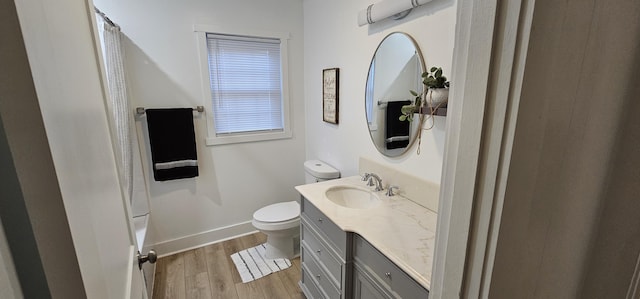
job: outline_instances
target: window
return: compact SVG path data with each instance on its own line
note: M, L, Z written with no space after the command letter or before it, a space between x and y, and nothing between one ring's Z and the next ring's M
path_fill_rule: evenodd
M292 137L289 125L289 109L286 77L286 38L272 37L257 37L253 35L236 35L204 32L198 32L206 48L205 55L200 55L206 70L202 74L205 81L204 93L212 113L208 115L209 127L208 145L224 144L285 138Z
M367 79L365 95L365 103L366 115L368 122L370 132L371 131L377 131L377 120L376 122L377 115L374 111L374 106L378 107L379 104L376 101L374 104L374 98L375 67L375 56L371 63Z

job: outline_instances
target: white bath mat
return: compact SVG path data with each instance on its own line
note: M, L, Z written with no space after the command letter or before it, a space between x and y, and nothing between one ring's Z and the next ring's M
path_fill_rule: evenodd
M231 257L244 284L275 272L289 268L291 264L290 260L285 258L275 259L269 259L265 257L266 244L263 244L232 254Z

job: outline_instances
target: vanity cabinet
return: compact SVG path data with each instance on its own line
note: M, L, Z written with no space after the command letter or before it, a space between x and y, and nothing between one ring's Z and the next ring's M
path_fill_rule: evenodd
M348 291L351 270L347 263L350 259L350 242L351 235L343 231L307 200L303 197L301 201L301 252L302 278L300 284L302 290L307 298L329 298L333 299L350 298Z
M312 299L326 298L339 299L359 298L363 299L376 298L428 298L429 292L362 237L354 233L345 232L306 199L302 196L301 203L301 265L302 275L300 283L300 287L307 298Z
M354 298L428 298L429 292L423 287L409 276L401 269L363 238L356 234L353 240L353 262L355 270L354 281Z
M391 295L387 291L387 290L373 280L370 276L369 272L362 268L358 265L354 264L355 270L354 268L353 293L354 294L353 298L363 299L368 298L382 299L391 298Z

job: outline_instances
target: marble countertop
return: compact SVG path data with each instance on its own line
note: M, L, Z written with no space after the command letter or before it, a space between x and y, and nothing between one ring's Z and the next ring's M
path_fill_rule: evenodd
M424 287L430 290L432 264L435 246L437 213L417 204L410 200L401 196L386 197L384 191L376 192L383 203L374 207L363 209L355 209L343 207L332 202L325 197L325 191L332 186L343 185L349 185L368 188L358 175L319 183L296 186L296 190L334 222L344 231L357 233L365 239Z

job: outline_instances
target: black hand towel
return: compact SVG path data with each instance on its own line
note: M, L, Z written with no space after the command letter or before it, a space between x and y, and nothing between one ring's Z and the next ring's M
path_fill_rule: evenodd
M411 104L411 101L391 101L387 103L386 114L386 124L385 128L386 148L389 149L404 148L408 146L410 134L410 121L400 121L399 118L402 114L401 110L402 106Z
M193 119L193 110L190 108L177 108L173 109L147 109L146 114L152 158L154 177L155 181L162 181L186 178L190 178L198 176L197 157Z

